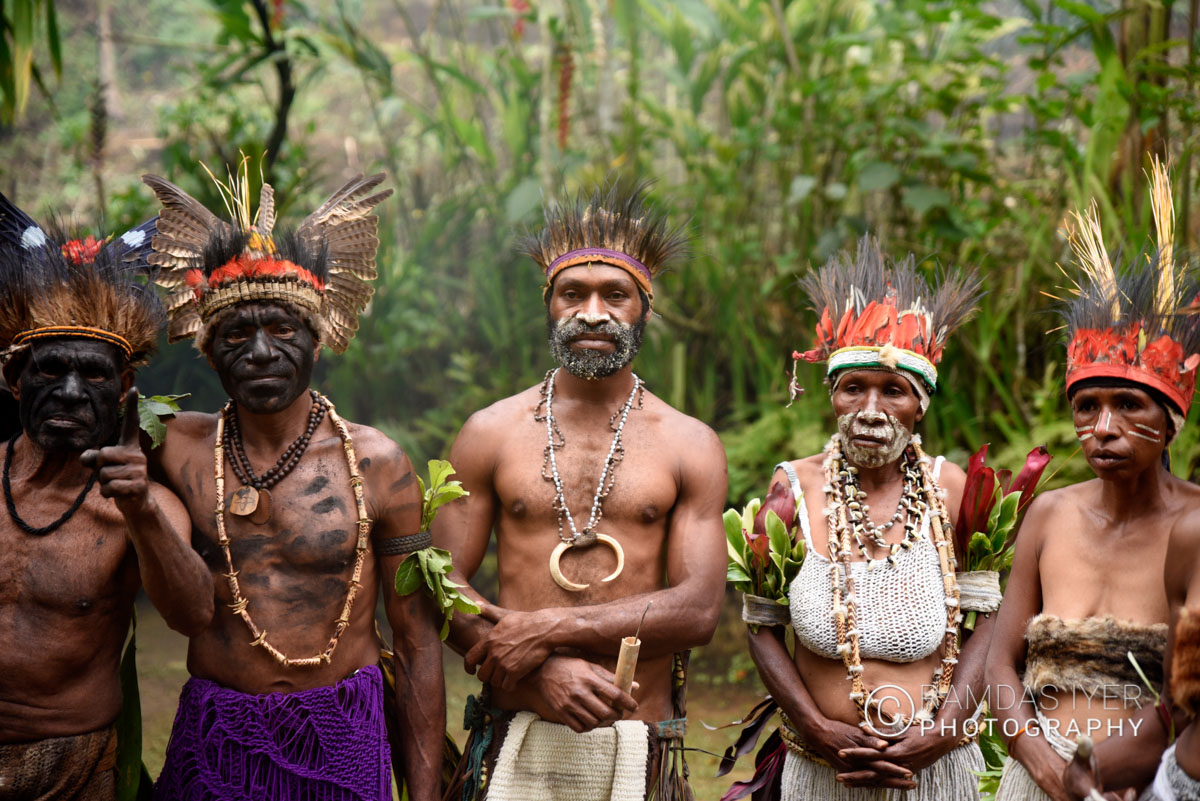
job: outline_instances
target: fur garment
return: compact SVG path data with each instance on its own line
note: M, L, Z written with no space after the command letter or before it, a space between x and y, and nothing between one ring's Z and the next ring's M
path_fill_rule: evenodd
M1050 689L1076 691L1099 697L1128 699L1123 688L1128 685L1143 687L1145 698L1151 696L1127 655L1131 653L1156 691L1163 682L1162 660L1167 632L1167 624L1142 624L1119 620L1110 615L1083 619L1063 619L1054 615L1042 614L1030 620L1026 633L1027 649L1024 686L1035 692Z

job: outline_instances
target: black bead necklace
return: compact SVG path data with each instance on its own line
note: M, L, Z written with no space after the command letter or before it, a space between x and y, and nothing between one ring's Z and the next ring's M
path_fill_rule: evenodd
M55 531L67 522L81 507L88 494L96 483L97 477L97 472L93 471L83 489L69 509L55 521L43 527L34 527L27 523L17 512L11 488L10 475L11 462L13 457L15 441L22 434L18 434L8 441L3 468L2 481L7 509L11 520L25 533L36 536L45 536Z
M274 465L260 476L255 474L244 448L235 404L231 400L225 407L226 426L223 437L223 444L234 472L244 486L235 492L229 503L229 511L236 515L247 517L254 523L261 525L269 520L271 515L271 496L269 490L294 470L308 446L316 430L324 418L326 410L326 399L311 389L312 405L304 432L286 448Z

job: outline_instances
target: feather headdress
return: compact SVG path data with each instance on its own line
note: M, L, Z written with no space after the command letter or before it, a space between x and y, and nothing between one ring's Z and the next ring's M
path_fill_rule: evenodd
M1200 364L1200 330L1196 317L1183 312L1196 301L1199 288L1192 272L1175 258L1173 238L1173 206L1168 173L1156 158L1151 167L1151 190L1156 232L1156 252L1140 255L1118 269L1113 266L1105 246L1095 202L1085 213L1074 213L1075 227L1067 236L1081 277L1070 290L1074 296L1064 309L1070 337L1067 355L1066 387L1069 394L1079 381L1096 378L1120 378L1153 388L1174 403L1177 433L1190 407L1196 384L1196 369Z
M547 205L544 209L545 226L540 232L526 237L520 246L521 252L533 259L545 274L546 282L543 293L546 298L555 277L569 267L597 263L618 267L629 273L651 302L653 298L652 282L661 270L684 255L688 247L686 228L669 226L665 213L647 202L648 183L642 182L629 187L614 182L608 189L595 189L588 199L581 194L572 202Z
M352 178L300 224L293 234L274 234L276 219L272 186L263 184L258 211L251 216L245 160L238 176L231 176L227 185L217 181L232 221L223 221L173 183L152 174L141 177L163 204L150 262L163 268L156 281L168 290L169 342L195 337L198 349L205 350L214 324L225 310L246 302L277 302L292 308L310 326L319 343L341 354L358 329L358 317L374 291L370 282L376 278L377 219L371 212L392 190L373 192L385 175Z
M975 271L944 273L937 288L930 287L911 254L898 263L883 253L878 241L866 235L859 240L855 256L842 252L830 259L822 268L805 276L800 282L819 318L814 349L793 356L809 362L828 362L827 377L844 368L881 368L901 371L912 380L923 400L937 389L937 365L950 334L969 317L981 295L981 279Z
M126 366L142 365L155 349L157 337L165 322L164 309L152 285L147 259L157 220L152 219L118 237L70 239L42 228L0 193L0 355L5 361L28 347L31 342L45 339L80 338L107 342L117 347Z

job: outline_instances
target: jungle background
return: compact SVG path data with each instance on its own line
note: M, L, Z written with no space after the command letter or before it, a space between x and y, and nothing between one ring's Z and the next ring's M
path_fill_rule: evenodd
M383 170L397 193L382 206L378 289L349 352L320 361L315 381L349 418L379 426L421 463L444 454L469 413L538 381L549 365L538 271L514 253L515 237L539 221L541 200L619 177L654 180L653 195L694 233L691 260L658 280L656 312L635 367L654 392L719 431L729 456L731 506L763 492L770 464L820 449L832 424L816 367L800 367L806 397L786 408L791 351L808 347L814 322L796 285L796 277L871 230L895 253L914 252L928 269L967 264L985 272L988 295L947 352L934 411L922 425L927 445L960 463L982 443L992 442L991 463L1015 469L1034 445L1050 446L1052 485L1086 478L1063 395L1063 344L1052 296L1063 296L1067 213L1096 198L1111 248L1135 259L1151 230L1145 172L1152 154L1172 163L1179 241L1194 247L1200 216L1196 201L1198 0L679 0L249 0L4 0L0 52L0 190L40 220L58 218L82 230L122 231L156 212L140 173L162 173L216 209L220 201L200 162L220 174L244 152L276 188L282 219L300 218L350 173ZM728 722L759 690L731 600L722 629L696 657L693 720ZM181 641L150 619L142 661L149 764L156 772L184 670ZM224 396L208 366L189 345L165 346L138 381L144 393L190 392L185 408L215 410ZM1200 431L1191 425L1172 447L1174 471L1193 478L1200 467ZM448 651L452 727L470 682ZM692 724L699 746L719 751L733 739ZM698 798L715 798L724 782L705 779ZM711 776L714 761L697 754L693 774Z

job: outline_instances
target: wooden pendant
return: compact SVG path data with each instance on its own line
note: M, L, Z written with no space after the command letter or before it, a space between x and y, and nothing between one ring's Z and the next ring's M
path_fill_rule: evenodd
M605 534L595 533L594 537L586 534L586 541L581 542L585 537L581 535L580 540L569 542L560 542L552 552L549 562L549 567L552 577L557 584L564 589L573 592L579 592L587 588L591 584L579 584L571 581L564 576L561 570L560 561L562 554L571 547L586 547L595 542L601 542L610 547L616 555L618 563L615 570L609 575L600 581L605 582L610 582L619 576L623 570L624 562L624 554L620 543L613 538Z
M243 486L234 492L229 501L228 511L232 514L242 517L251 516L257 509L260 502L260 495L258 490L251 486Z
M257 525L262 525L270 520L272 512L272 498L269 490L263 489L258 491L258 499L257 508L250 514L249 518L251 522Z

